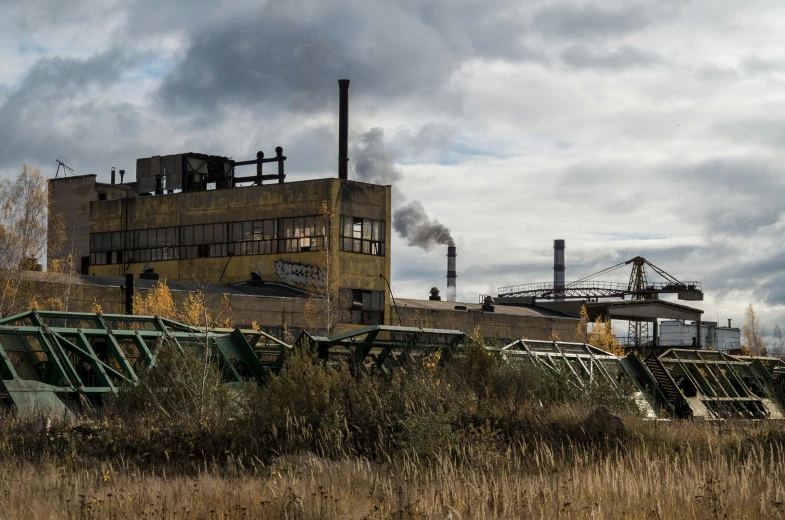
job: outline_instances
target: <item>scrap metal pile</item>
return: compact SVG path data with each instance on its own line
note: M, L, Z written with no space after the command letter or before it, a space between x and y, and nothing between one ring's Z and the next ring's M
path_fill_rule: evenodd
M138 373L155 365L156 351L168 344L181 350L194 349L217 365L229 385L249 380L263 385L271 373L278 373L292 347L263 332L236 329L206 331L159 317L32 311L0 320L0 403L14 408L19 414L58 417L101 403L101 396L138 381ZM643 359L634 354L621 358L585 343L520 340L503 347L482 346L486 351L508 362L530 363L540 371L549 371L582 390L600 382L620 392L631 388L640 409L647 417L701 420L738 419L785 419L785 363L777 358L732 356L716 351L674 349ZM476 341L462 331L385 326L371 326L327 337L302 334L294 345L314 350L326 363L344 363L353 371L384 372L421 361L423 357L439 351L439 362L447 363Z

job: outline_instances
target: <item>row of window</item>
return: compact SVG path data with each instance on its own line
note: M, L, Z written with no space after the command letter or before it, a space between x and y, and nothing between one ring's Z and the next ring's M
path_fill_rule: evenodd
M318 216L185 226L91 234L90 265L118 264L136 262L283 253L315 251L325 250L326 220ZM341 216L340 250L345 251L384 256L385 221Z
M193 246L229 243L268 241L279 239L292 239L322 237L326 235L324 219L320 217L300 217L296 218L272 219L231 223L209 224L102 233L91 234L91 252L95 253L160 247Z
M324 249L324 237L292 239L203 245L195 246L169 247L95 253L90 254L90 265L121 264L137 262L151 262L155 261L253 255L287 252L320 251Z

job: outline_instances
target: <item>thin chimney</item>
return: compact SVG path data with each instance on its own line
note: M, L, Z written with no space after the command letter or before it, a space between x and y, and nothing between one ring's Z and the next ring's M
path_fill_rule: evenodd
M113 186L116 182L115 167L112 167L111 170L111 183Z
M565 247L565 240L561 239L554 240L554 279L553 286L554 300L561 300L564 298L565 278L565 257L564 253Z
M348 146L349 90L350 79L340 79L339 82L340 97L339 102L339 167L338 171L339 175L339 179L348 179Z
M457 276L456 271L456 246L448 246L448 251L447 256L448 260L447 279L447 301L456 301L456 293L457 289L456 284L456 280Z

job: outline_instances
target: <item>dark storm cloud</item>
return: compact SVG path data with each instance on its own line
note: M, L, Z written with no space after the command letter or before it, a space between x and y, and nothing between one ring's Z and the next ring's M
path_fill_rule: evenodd
M626 45L614 50L600 50L592 49L582 45L575 45L567 47L562 53L561 57L564 63L572 67L582 69L595 69L620 70L635 67L642 68L660 64L661 60L657 55Z
M4 122L0 130L0 167L15 167L24 161L53 164L55 158L92 159L93 152L103 156L112 148L106 131L114 129L129 136L140 130L140 118L136 108L124 103L102 103L90 101L89 95L97 89L105 89L119 82L125 69L135 62L133 57L116 48L85 59L43 58L36 62L13 89L0 107L0 120ZM117 146L128 147L129 143L118 141Z
M619 36L641 30L650 25L651 20L646 13L646 8L641 5L631 5L621 8L608 8L592 3L579 6L567 3L562 3L542 8L534 13L532 27L547 35L565 39L588 38L611 36Z
M782 259L785 254L785 248L778 247L763 251L764 255L753 260L748 259L750 252L740 251L730 245L715 244L710 250L708 257L731 259L720 267L709 270L704 280L704 288L708 287L713 291L720 294L730 291L751 292L755 297L770 305L785 305L785 271L782 267Z
M159 97L167 107L214 109L224 105L263 105L268 109L309 112L323 110L333 103L336 78L349 74L363 96L389 101L416 96L440 100L458 66L473 57L492 57L496 59L527 59L532 54L521 42L522 22L501 15L481 2L462 2L475 9L459 16L438 16L444 10L459 11L455 6L437 2L360 2L335 1L323 3L306 1L296 4L273 2L256 13L203 25L191 31L183 59L167 74L160 88ZM472 11L482 14L472 20Z

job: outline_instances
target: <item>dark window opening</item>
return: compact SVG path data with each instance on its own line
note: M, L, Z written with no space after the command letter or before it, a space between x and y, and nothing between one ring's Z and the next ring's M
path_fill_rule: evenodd
M351 323L369 325L378 325L384 323L384 292L356 289L344 290L344 294L347 298L349 302L348 310L352 318Z

